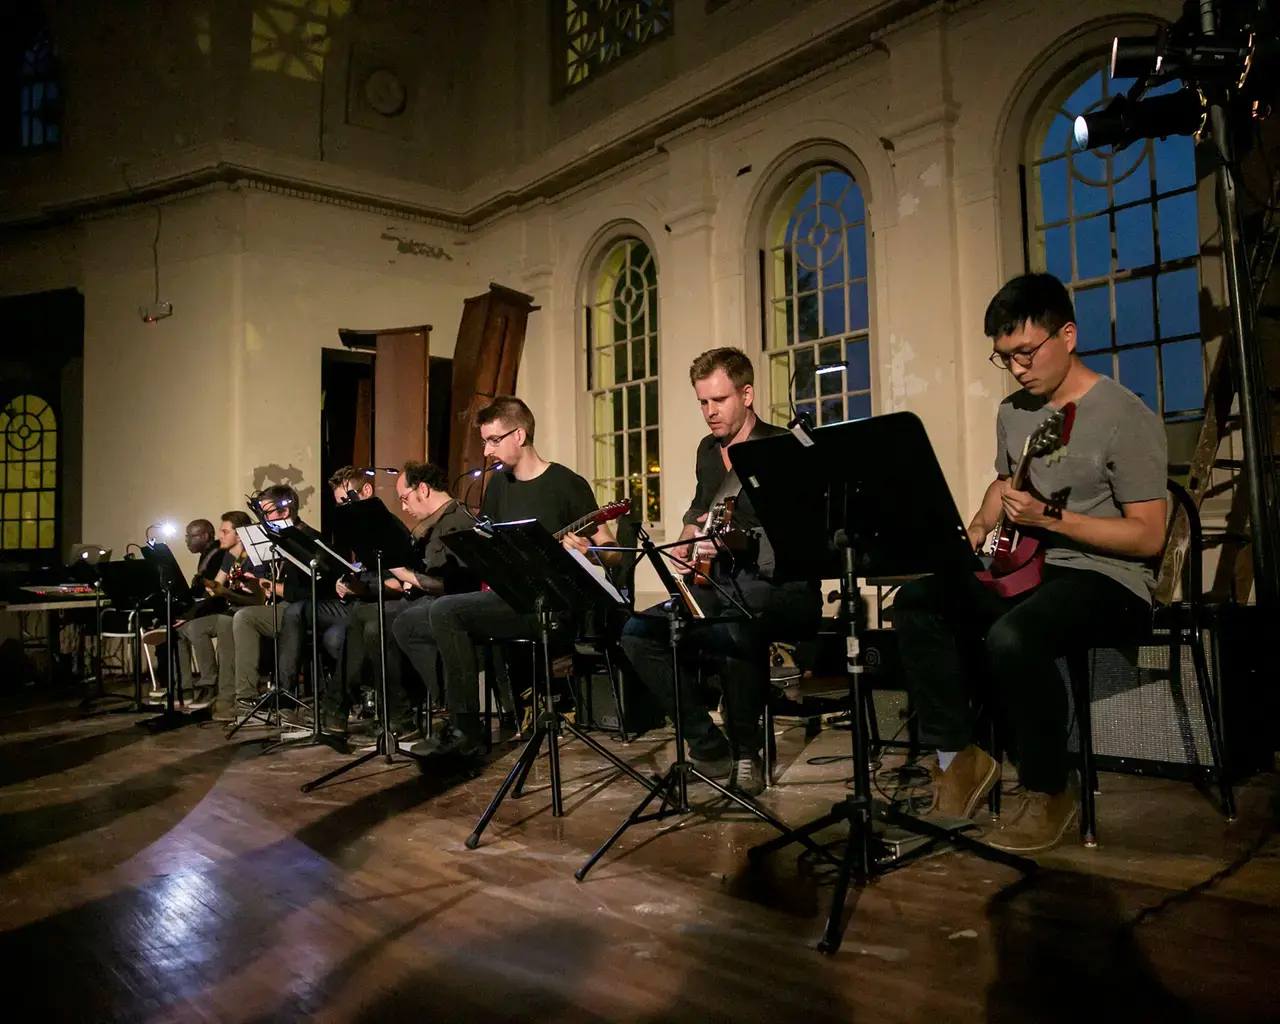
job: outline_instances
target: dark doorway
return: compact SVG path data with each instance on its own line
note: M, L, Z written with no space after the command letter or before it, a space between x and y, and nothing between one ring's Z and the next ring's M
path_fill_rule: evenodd
M373 442L373 353L325 348L322 352L321 447L321 491L320 518L321 530L327 534L334 501L331 490L327 486L327 480L337 470L348 465L369 466L372 460Z
M326 482L335 471L346 465L369 466L374 465L376 408L375 368L376 354L368 351L325 348L322 353L321 455L322 481ZM427 460L446 468L449 454L450 414L453 360L448 358L429 357ZM320 525L326 532L334 500L328 486L321 486Z

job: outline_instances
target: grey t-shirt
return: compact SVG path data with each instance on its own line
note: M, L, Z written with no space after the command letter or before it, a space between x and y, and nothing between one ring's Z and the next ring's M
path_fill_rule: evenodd
M1163 423L1135 394L1104 375L1079 399L1069 443L1055 455L1033 458L1028 477L1028 490L1043 500L1064 499L1067 511L1106 519L1122 516L1121 504L1166 498L1167 466L1167 439ZM1095 552L1053 532L1045 538L1047 563L1096 571L1114 579L1149 602L1156 582L1149 561ZM1051 413L1045 399L1021 390L1002 401L997 418L996 473L1002 476L1011 476L1021 456L1026 437Z

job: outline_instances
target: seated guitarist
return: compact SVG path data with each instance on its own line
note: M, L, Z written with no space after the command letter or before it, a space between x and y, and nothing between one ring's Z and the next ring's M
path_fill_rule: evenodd
M1166 520L1166 438L1163 423L1130 390L1084 366L1077 353L1077 328L1071 298L1062 284L1049 274L1028 274L1011 280L994 296L985 313L985 331L993 344L992 361L1012 373L1022 389L1002 401L996 422L996 475L967 531L976 550L1001 518L1040 537L1047 548L1041 584L1023 595L1004 599L970 575L958 579L927 577L905 585L895 599L893 613L906 681L912 692L922 743L939 751L933 779L933 814L968 818L995 782L998 765L974 743L973 704L981 700L993 701L1026 797L987 842L1009 852L1030 853L1049 849L1060 840L1078 809L1067 765L1067 686L1054 662L1072 648L1132 643L1149 628L1154 580L1149 561L1162 550ZM1013 490L1010 479L1026 440L1046 418L1069 403L1076 403L1074 421L1066 447L1031 460L1028 490ZM990 694L975 692L974 683L989 681Z
M759 616L756 622L712 624L689 635L688 654L711 654L719 664L728 738L711 720L708 707L687 685L681 690L684 734L695 766L710 778L728 778L736 789L753 796L765 788L760 756L764 741L760 723L769 682L768 647L772 640L797 639L815 631L821 612L821 594L817 581L776 583L771 578L774 557L767 539L761 533L759 557L736 576L747 607ZM718 348L700 354L691 365L690 378L710 433L699 442L696 460L697 491L685 516L680 540L693 541L716 503L724 497L736 497L732 523L737 530L750 532L759 525L746 495L739 495L736 474L731 472L727 448L739 442L786 432L758 418L753 407L754 369L748 357L737 348ZM659 606L638 614L625 625L620 644L633 668L671 715L674 687L666 615ZM732 607L713 586L698 587L689 567L690 544L671 552L685 561L686 581L694 581L697 602L708 617L732 614ZM713 571L713 577L732 595L733 589Z
M477 414L477 421L487 457L503 464L504 470L492 473L480 507L481 517L497 523L535 519L551 532L558 532L599 507L589 482L563 465L543 459L534 446L535 419L529 407L517 397L499 396ZM479 711L479 669L475 644L486 641L537 637L539 627L532 617L517 612L493 591L442 595L431 602L426 633L417 621L419 640L433 643L439 651L445 702L451 713L450 723L436 736L413 745L413 754L450 754L474 757L484 750ZM609 528L602 524L564 537L562 543L568 549L585 553L590 546L616 546ZM598 560L608 563L616 562L620 555L610 552Z

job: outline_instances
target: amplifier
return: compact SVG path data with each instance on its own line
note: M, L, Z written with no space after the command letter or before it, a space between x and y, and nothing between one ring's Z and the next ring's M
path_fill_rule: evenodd
M608 673L602 658L580 656L575 656L575 674L574 681L585 726L602 731L617 732L621 731L621 720ZM619 678L619 690L625 710L626 730L629 738L635 738L652 729L661 727L665 720L647 688L631 679L619 664L620 656L614 656L614 666Z
M1188 635L1185 631L1178 663L1171 662L1170 630L1157 628L1148 644L1126 650L1096 649L1091 652L1093 747L1100 766L1115 770L1149 771L1172 770L1176 774L1194 775L1215 767ZM1210 674L1210 692L1219 689L1225 760L1233 778L1272 768L1275 747L1269 725L1275 721L1272 692L1262 686L1260 661L1257 656L1256 617L1253 607L1233 608L1216 609L1202 635ZM1072 752L1079 752L1078 725L1073 709L1069 745ZM1066 680L1065 661L1058 664Z

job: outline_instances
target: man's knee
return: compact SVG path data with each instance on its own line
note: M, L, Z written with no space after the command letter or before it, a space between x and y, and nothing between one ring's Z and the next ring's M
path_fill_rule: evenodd
M895 614L900 612L915 613L936 613L942 610L945 603L946 592L939 576L928 576L909 581L900 587L894 596L892 608Z
M1024 635L1015 616L1005 615L994 623L989 629L985 639L985 647L992 664L996 666L1018 661L1026 655L1033 646Z

